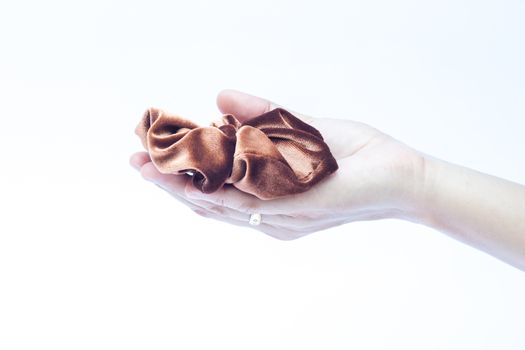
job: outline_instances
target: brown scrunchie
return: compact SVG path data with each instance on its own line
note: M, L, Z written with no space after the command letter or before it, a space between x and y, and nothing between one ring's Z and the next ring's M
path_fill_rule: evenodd
M306 191L325 177L338 169L338 165L319 131L296 117L284 109L277 108L247 121L241 124L232 114L223 115L222 120L207 127L201 127L192 122L181 117L156 108L148 108L135 130L149 154L153 163L161 173L176 174L194 173L192 184L206 194L220 189L225 183L231 184L240 190L266 200Z

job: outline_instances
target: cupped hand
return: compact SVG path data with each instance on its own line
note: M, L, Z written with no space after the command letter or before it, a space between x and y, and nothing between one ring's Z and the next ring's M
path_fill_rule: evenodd
M164 189L199 215L237 225L254 228L278 239L287 240L298 238L310 233L353 221L386 218L411 218L417 210L418 197L423 190L425 161L420 153L387 135L365 124L348 120L312 117L287 109L293 114L320 131L339 165L339 169L306 192L272 200L261 200L228 185L211 194L204 194L194 187L188 176L162 174L155 168L146 152L135 153L130 160L132 166L139 170L144 178ZM216 99L221 113L234 115L242 122L281 106L268 100L233 90L222 90ZM248 222L251 213L261 213L263 222L257 226L250 226Z

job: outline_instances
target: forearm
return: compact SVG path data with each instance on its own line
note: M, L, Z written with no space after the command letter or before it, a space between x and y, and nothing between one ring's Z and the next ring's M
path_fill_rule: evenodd
M521 185L430 157L425 157L424 183L422 192L418 200L419 209L414 220L444 232L459 240L484 251L525 271L525 186Z

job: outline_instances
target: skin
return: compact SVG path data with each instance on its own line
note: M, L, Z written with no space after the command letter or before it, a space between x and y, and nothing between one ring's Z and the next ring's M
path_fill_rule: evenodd
M429 226L488 253L525 271L525 186L514 183L437 159L422 153L367 125L355 121L313 117L287 109L293 114L318 129L324 137L339 165L339 170L306 192L279 199L264 201L240 191L231 186L226 186L211 194L203 194L192 185L187 176L161 174L151 162L147 152L139 152L131 155L130 164L141 173L143 178L161 187L201 216L255 229L282 240L296 239L311 233L355 221L389 218L403 219ZM284 107L265 99L233 90L223 90L218 94L217 104L221 113L234 115L242 122L278 107ZM259 226L249 226L248 221L250 213L261 213L263 220Z

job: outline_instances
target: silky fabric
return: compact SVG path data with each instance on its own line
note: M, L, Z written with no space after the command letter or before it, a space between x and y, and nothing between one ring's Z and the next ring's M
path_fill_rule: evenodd
M282 108L277 108L241 123L231 114L223 115L220 121L205 127L201 127L189 120L157 108L149 108L144 114L135 131L159 172L167 174L184 174L188 172L193 174L193 185L204 193L211 193L218 190L225 184L231 184L240 190L264 200L273 199L306 191L324 178L338 169L338 165L319 131Z

